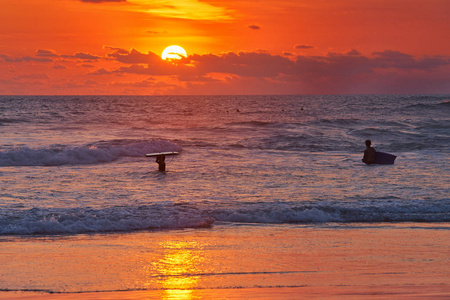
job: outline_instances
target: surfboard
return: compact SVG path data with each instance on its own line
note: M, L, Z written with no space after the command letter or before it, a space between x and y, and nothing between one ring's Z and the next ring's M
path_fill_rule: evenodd
M396 156L388 153L380 152L376 151L378 152L375 152L375 164L394 164L394 162L396 158Z
M154 153L146 154L146 157L153 157L163 155L168 156L173 155L177 155L180 153L178 152L160 152L158 153Z

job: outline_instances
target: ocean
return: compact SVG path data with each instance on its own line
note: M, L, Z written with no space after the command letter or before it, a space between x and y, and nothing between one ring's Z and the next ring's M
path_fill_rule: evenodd
M346 96L0 96L0 250L0 291L42 291L52 293L65 293L148 290L224 289L311 286L318 283L303 273L303 268L288 269L286 255L282 268L276 260L264 268L251 264L253 251L259 252L259 262L273 261L280 254L267 245L238 252L247 237L258 237L259 242L276 238L276 244L289 244L291 259L299 252L296 235L325 233L331 236L342 235L345 230L368 230L373 233L386 228L411 232L426 230L425 236L441 235L450 237L450 95L350 95ZM181 248L191 253L200 249L188 267L177 273L166 272L171 262L154 258L143 274L142 250L154 253ZM361 162L365 139L370 139L376 150L395 154L397 158L394 165L366 165ZM145 157L146 152L179 151L180 155L166 157L166 172L160 172L154 158ZM67 270L79 270L84 263L97 265L82 278ZM450 242L440 239L440 252L449 254ZM212 253L223 258L219 263L203 261ZM443 255L441 260L431 257L434 263L449 267L449 261ZM228 254L239 260L230 266L225 263ZM178 279L167 286L161 284L162 278ZM436 275L449 277L447 271L433 269ZM79 253L71 258L60 256L74 251L74 246ZM136 247L140 240L153 241L144 247ZM30 249L41 256L23 257ZM176 236L177 243L172 240L163 245L159 241ZM448 287L448 279L436 283ZM122 255L130 255L126 264Z

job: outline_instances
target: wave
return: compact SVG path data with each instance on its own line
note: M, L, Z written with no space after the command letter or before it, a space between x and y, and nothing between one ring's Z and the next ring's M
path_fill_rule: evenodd
M396 199L390 200L386 199L369 202L308 204L288 203L251 203L241 204L237 207L218 207L213 203L208 207L198 207L194 205L178 204L168 202L157 204L134 206L121 206L105 208L60 208L0 209L0 235L29 235L72 234L116 232L126 232L142 230L164 230L211 227L215 222L266 224L306 224L339 223L426 222L430 223L443 222L450 222L450 199L427 201L411 201L405 202Z
M427 109L434 110L442 110L442 109L446 110L450 108L450 100L446 99L441 102L433 103L420 103L409 105L405 107L406 109L419 110Z
M444 101L439 103L438 105L442 107L449 107L450 109L450 100L446 100Z
M223 209L225 210L214 210L213 215L216 220L232 222L257 223L273 223L278 224L307 223L368 223L391 222L446 222L450 221L450 204L448 200L440 200L425 202L420 201L404 203L400 201L379 200L372 203L329 203L305 205L279 204L265 204L255 207L252 205L235 210Z
M265 150L326 152L333 151L358 152L364 150L364 141L369 138L375 143L390 151L404 151L434 149L448 149L448 133L449 125L447 119L428 119L419 121L401 120L363 120L356 118L327 118L323 117L301 123L289 122L237 122L229 124L228 131L233 130L233 134L242 138L224 144L222 140L221 146L237 149L254 149ZM220 128L219 135L224 129Z
M106 232L125 231L134 231L148 229L174 229L208 227L213 223L213 219L202 216L201 211L190 209L186 207L162 205L149 205L136 207L124 206L99 209L89 208L72 208L68 209L60 208L51 209L43 208L35 208L27 210L0 209L0 234L5 235L61 234L102 233Z
M144 156L146 153L168 151L181 151L181 148L172 142L161 140L124 140L101 141L80 146L60 145L52 145L42 148L37 148L21 147L8 150L0 150L0 166L50 166L73 165L82 165L112 162L122 157L137 157Z
M231 145L234 148L242 148L266 150L295 151L303 151L320 152L347 149L353 149L353 146L350 146L344 141L338 137L331 137L319 134L315 135L305 134L292 134L288 133L286 134L280 134L264 137L252 138L248 138Z
M27 121L22 119L6 118L0 118L0 126L4 126L17 123L22 123Z

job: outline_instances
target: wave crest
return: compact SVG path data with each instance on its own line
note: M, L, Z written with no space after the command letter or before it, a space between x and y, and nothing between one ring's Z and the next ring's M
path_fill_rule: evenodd
M181 151L181 148L172 142L161 140L114 140L110 141L102 141L80 146L58 145L53 145L43 148L36 148L22 147L9 150L0 150L0 166L49 166L72 165L82 165L112 162L122 157L137 157L144 156L146 153L168 151Z
M377 200L346 203L299 204L293 203L242 203L235 207L218 207L213 203L201 208L193 204L183 204L168 202L135 206L120 206L104 208L60 208L0 209L0 235L67 234L98 233L121 231L125 232L141 230L164 230L211 227L215 222L236 223L271 224L309 224L342 223L425 222L433 223L438 222L450 222L450 199L445 199L430 201L410 201L406 203L396 199Z

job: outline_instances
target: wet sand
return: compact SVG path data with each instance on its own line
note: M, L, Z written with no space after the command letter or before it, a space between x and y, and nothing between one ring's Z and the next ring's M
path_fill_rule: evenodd
M45 299L68 300L86 299L87 300L102 300L106 299L117 300L160 299L236 299L337 299L365 299L369 298L374 299L448 299L450 295L448 288L436 286L405 287L389 286L382 287L364 286L359 286L357 287L336 287L325 289L321 287L274 288L223 289L182 291L178 290L148 291L118 292L91 293L77 294L49 294L25 292L18 292L0 293L0 299L25 300L29 299L34 300Z
M0 299L229 299L254 299L345 298L349 299L372 298L377 299L450 298L450 254L449 224L409 224L389 224L318 226L282 225L254 226L250 224L238 226L216 225L209 229L130 233L126 234L82 235L58 237L2 238L0 242Z

